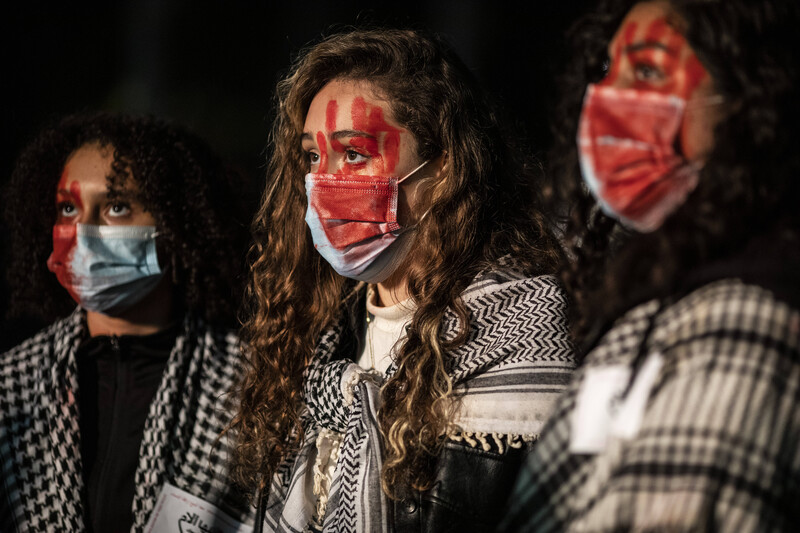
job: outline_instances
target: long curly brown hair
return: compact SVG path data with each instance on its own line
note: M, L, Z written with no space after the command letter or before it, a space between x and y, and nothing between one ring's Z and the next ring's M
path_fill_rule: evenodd
M393 496L411 488L421 490L430 483L430 464L449 425L445 399L451 389L446 352L464 342L469 332L466 326L455 340L445 343L440 337L441 322L448 307L455 312L464 326L470 323L460 295L478 272L510 254L526 274L552 274L558 271L563 254L540 208L540 193L533 166L516 156L495 112L471 74L450 48L437 38L406 30L362 30L330 36L301 54L290 73L277 87L278 115L271 136L273 150L264 201L255 219L252 276L247 295L250 314L243 331L249 350L249 371L240 387L241 406L230 428L238 435L236 474L245 487L264 486L281 462L300 444L303 433L299 413L303 399L303 376L321 331L337 321L360 286L336 274L315 250L304 220L307 202L303 178L309 167L300 145L304 122L312 98L331 80L361 80L389 102L393 118L414 135L422 161L446 153L448 159L439 182L428 187L416 209L430 210L418 227L413 260L407 269L408 291L417 306L404 343L397 354L397 372L383 388L379 421L388 446L382 475L385 492Z

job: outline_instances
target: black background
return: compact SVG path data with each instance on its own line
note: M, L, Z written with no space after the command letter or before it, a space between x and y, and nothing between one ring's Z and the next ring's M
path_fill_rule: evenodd
M355 25L388 25L433 30L446 38L515 122L519 135L528 137L532 152L543 154L550 144L549 122L557 91L554 77L569 59L565 30L592 2L587 0L535 1L523 3L482 0L377 3L361 2L217 2L182 0L146 0L126 3L20 2L6 3L1 18L4 108L0 164L0 186L5 185L20 151L44 124L69 112L100 109L153 113L176 120L206 138L228 161L258 183L262 182L267 134L272 117L273 88L299 50L323 35ZM0 351L9 347L33 331L4 324L0 329ZM49 203L53 191L30 191ZM5 309L7 288L0 284L0 306ZM0 237L0 251L7 254Z

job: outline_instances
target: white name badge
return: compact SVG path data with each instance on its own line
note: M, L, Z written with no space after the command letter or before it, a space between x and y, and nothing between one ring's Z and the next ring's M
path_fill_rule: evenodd
M152 513L144 529L145 533L252 533L253 527L239 522L221 510L216 506L166 482L163 487Z
M576 405L571 421L570 452L576 454L595 454L604 451L610 436L626 439L633 439L638 433L650 393L663 364L663 358L660 353L655 352L648 356L637 375L627 395L622 398L630 380L631 368L625 365L618 365L592 368L587 370L585 378L576 398Z
M637 375L627 396L612 421L611 434L622 439L632 439L637 435L641 425L646 405L653 387L663 364L663 358L660 353L655 352L648 356Z
M611 421L630 378L631 370L627 365L615 365L587 369L585 377L576 398L576 407L572 414L571 425L570 453L577 454L595 454L604 450L607 443Z

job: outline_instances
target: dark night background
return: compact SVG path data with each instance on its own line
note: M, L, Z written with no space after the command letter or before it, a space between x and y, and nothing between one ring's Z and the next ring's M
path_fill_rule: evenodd
M259 185L262 178L274 87L298 51L324 34L358 24L402 26L436 31L451 43L528 139L534 152L544 154L550 142L548 119L557 91L554 78L569 58L565 30L592 2L587 0L508 2L486 0L404 1L390 3L320 2L216 2L181 0L145 0L137 2L78 3L49 1L13 2L5 5L0 29L2 33L4 107L0 185L4 187L19 152L44 124L73 111L101 109L152 113L176 120L207 139L217 151ZM8 324L0 324L0 352L33 333L42 324ZM5 311L8 288L0 281L0 307ZM50 203L52 191L30 191ZM5 258L4 233L0 230L0 252Z

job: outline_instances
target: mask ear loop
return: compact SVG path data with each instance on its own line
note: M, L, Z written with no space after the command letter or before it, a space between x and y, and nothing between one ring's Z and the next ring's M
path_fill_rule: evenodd
M418 226L427 215L430 211L430 206L425 212L416 222L409 226L401 229L398 235L402 234L417 228ZM396 182L398 185L420 170L425 166L432 160L428 159Z
M425 161L402 178L396 181L398 185L404 181L417 172L429 163L431 161L430 159Z
M685 111L697 109L716 106L725 103L725 99L723 95L718 94L694 100L687 101Z
M401 234L411 230L417 229L430 212L433 206L430 206L419 218L415 223L401 230ZM431 159L428 159L409 173L404 177L398 181L398 185L412 175L421 169L431 161ZM443 151L442 154L446 156L447 151Z

